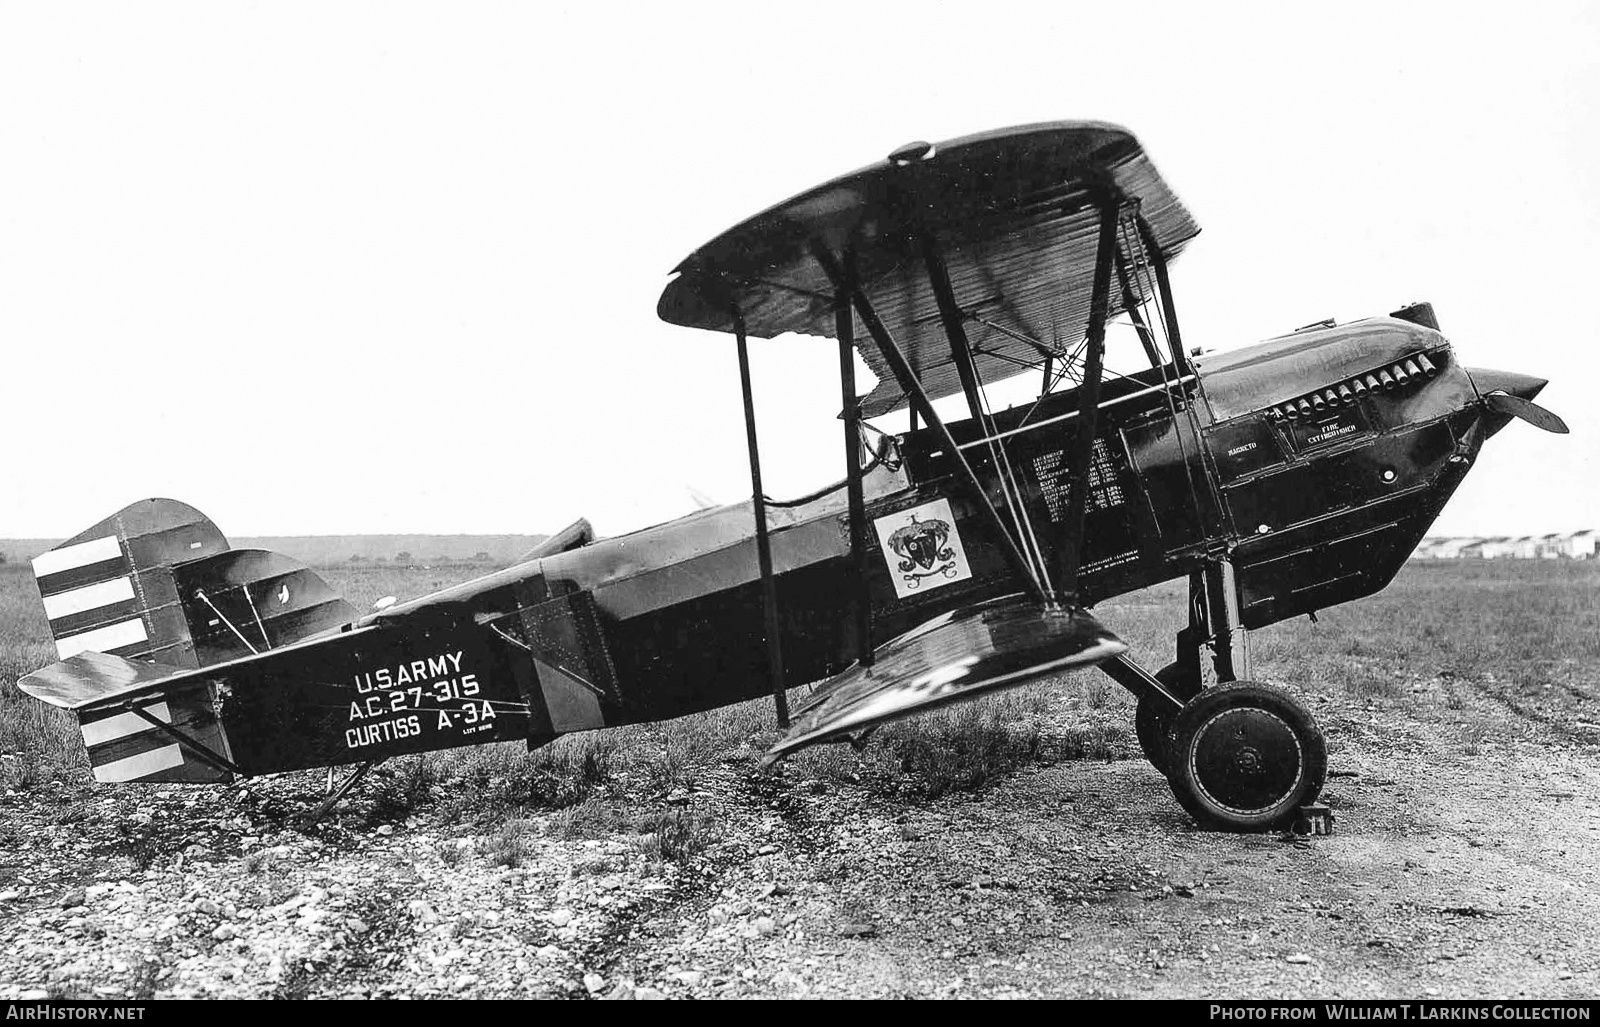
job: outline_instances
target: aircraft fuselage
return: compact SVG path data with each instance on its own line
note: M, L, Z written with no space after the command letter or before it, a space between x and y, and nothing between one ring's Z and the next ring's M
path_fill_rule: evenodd
M1467 373L1437 330L1394 318L1376 318L1293 335L1104 383L1089 481L1068 481L1066 453L1076 436L1078 401L1070 390L994 416L1004 451L985 443L971 420L947 426L1004 517L1011 518L999 480L1008 477L1045 568L1059 568L1074 534L1064 522L1072 488L1087 487L1078 599L1089 603L1186 575L1222 558L1234 569L1241 626L1253 628L1371 594L1390 582L1474 461L1483 441L1507 421L1480 398L1497 388L1531 399L1543 381L1495 372ZM533 747L567 732L674 717L768 694L771 681L752 510L748 503L706 510L641 531L583 544L378 613L340 632L255 656L196 605L189 635L205 641L204 664L225 664L195 680L193 699L174 693L173 709L216 720L215 743L244 773L264 773L500 740L525 739ZM946 611L1020 590L1020 582L970 489L961 484L942 436L926 429L900 436L901 465L874 467L866 476L866 542L858 568L842 488L799 505L768 507L785 683L794 686L835 676L863 655L855 604L868 603L872 644L880 644ZM216 779L208 768L184 767L172 779Z
M1484 438L1506 420L1483 406L1478 389L1439 331L1395 318L1375 318L1347 325L1304 331L1239 351L1198 358L1172 403L1160 382L1178 377L1172 366L1104 384L1078 577L1083 600L1089 603L1185 575L1222 555L1236 568L1242 624L1251 629L1373 593L1391 581L1475 459ZM588 634L588 663L609 682L575 722L550 721L547 730L671 717L766 693L768 670L752 516L749 503L712 510L546 558L497 596L482 592L468 602L477 609L526 607L531 599L563 605ZM1019 589L1019 582L934 432L924 429L901 437L904 467L893 477L868 476L866 566L854 567L843 491L796 508L769 508L786 683L799 686L847 668L862 653L850 611L858 595L870 602L872 638L878 644L944 611ZM1071 489L1065 453L1075 434L1077 396L1066 391L995 416L1006 454L978 444L963 450L998 505L1002 472L1016 481L1046 567L1058 566L1071 532L1057 530ZM958 444L978 437L975 423L949 424Z

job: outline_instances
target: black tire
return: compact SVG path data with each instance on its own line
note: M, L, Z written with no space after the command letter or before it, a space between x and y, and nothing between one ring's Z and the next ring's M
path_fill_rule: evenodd
M1151 696L1142 696L1137 701L1134 722L1136 736L1147 760L1164 775L1169 774L1171 762L1172 729L1179 711L1173 710L1170 704ZM1180 673L1178 663L1172 663L1158 671L1155 676L1168 691L1187 701L1200 692L1201 686L1199 681L1185 681Z
M1234 682L1205 690L1178 714L1172 724L1168 782L1177 800L1203 829L1241 832L1286 829L1292 825L1300 807L1316 800L1326 776L1326 745L1311 713L1280 689L1252 682Z

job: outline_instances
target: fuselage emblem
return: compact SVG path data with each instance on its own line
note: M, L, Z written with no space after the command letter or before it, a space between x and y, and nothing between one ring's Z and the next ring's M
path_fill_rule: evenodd
M875 527L898 597L903 598L912 594L970 578L971 573L948 500L939 500L874 520Z

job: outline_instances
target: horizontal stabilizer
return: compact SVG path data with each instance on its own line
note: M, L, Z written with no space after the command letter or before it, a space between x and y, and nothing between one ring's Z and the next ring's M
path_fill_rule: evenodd
M851 668L823 687L799 710L790 731L765 755L766 764L805 746L831 740L941 705L976 698L990 690L1023 684L1050 672L1090 666L1125 652L1128 647L1091 615L1080 608L1043 606L1025 596L1011 596L961 609L934 619L877 649L872 666Z
M218 711L217 672L224 666L341 630L356 619L355 611L316 574L291 558L260 550L233 550L213 523L193 507L167 498L137 501L31 561L60 662L27 675L17 683L25 694L77 714L95 780L106 782L215 782L231 780L236 767Z
M48 704L72 710L125 693L135 692L174 674L174 668L143 662L137 662L93 651L84 651L21 678L17 683L21 691Z

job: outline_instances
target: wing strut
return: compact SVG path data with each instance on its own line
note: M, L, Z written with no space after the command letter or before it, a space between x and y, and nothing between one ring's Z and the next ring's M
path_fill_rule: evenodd
M863 666L872 665L874 647L871 629L871 606L867 572L865 504L861 465L861 407L856 391L854 360L854 316L848 303L838 303L835 313L840 365L840 379L843 405L852 572L856 578L855 613L856 648Z
M1116 234L1119 221L1119 206L1110 196L1101 195L1101 221L1086 338L1083 379L1079 387L1079 408L1078 433L1071 459L1071 487L1061 533L1061 552L1064 587L1070 590L1067 598L1075 605L1078 601L1078 572L1080 567L1090 465L1098 422L1099 393L1104 355L1105 325L1108 310L1113 256L1117 248Z
M1152 368L1160 370L1164 363L1156 346L1153 334L1140 311L1140 303L1128 273L1127 262L1119 246L1116 256L1116 270L1123 298L1123 304Z
M1187 416L1194 439L1201 438L1201 428L1193 402L1183 401L1181 387L1185 380L1193 380L1195 390L1204 393L1184 350L1169 278L1166 258L1157 244L1152 227L1142 215L1134 214L1130 230L1124 230L1123 244L1131 252L1137 252L1137 258L1132 261L1132 273L1139 281L1139 291L1147 297L1154 293L1159 321L1154 318L1143 322L1136 307L1128 308L1142 336L1159 328L1171 359L1175 380L1168 381L1165 364L1158 365L1167 395L1168 407L1175 424L1181 412ZM1203 492L1196 478L1181 431L1177 436L1191 498L1202 523L1209 531L1220 516L1220 497L1216 494L1214 485ZM1150 289L1149 272L1154 269L1154 289ZM1200 447L1201 460L1209 460L1205 448Z
M1168 339L1169 348L1176 374L1179 378L1193 372L1184 349L1170 283L1167 260L1149 223L1143 216L1137 219L1138 234L1143 248L1154 268Z
M752 503L755 522L759 571L761 580L767 655L778 724L780 728L788 728L789 722L777 604L775 577L773 571L770 538L762 480L748 353L746 325L742 314L736 306L731 309L736 340L752 483Z
M1032 522L1008 473L1010 467L1003 450L990 453L1012 522L1008 525L930 401L918 377L850 269L818 239L812 242L813 255L836 289L836 311L853 306L908 399L912 410L937 431L982 512L1001 540L1003 553L1036 601L1077 603L1083 527L1098 410L1113 269L1121 262L1117 236L1124 205L1119 195L1105 188L1096 199L1101 212L1087 330L1082 346L1083 374L1079 389L1078 433L1069 456L1070 479L1074 484L1060 531L1062 582L1059 596L1033 534ZM941 254L932 235L924 235L922 249L931 287L972 416L993 452L999 444L983 404L982 384L976 373L960 310ZM851 318L836 312L840 338L844 338Z

